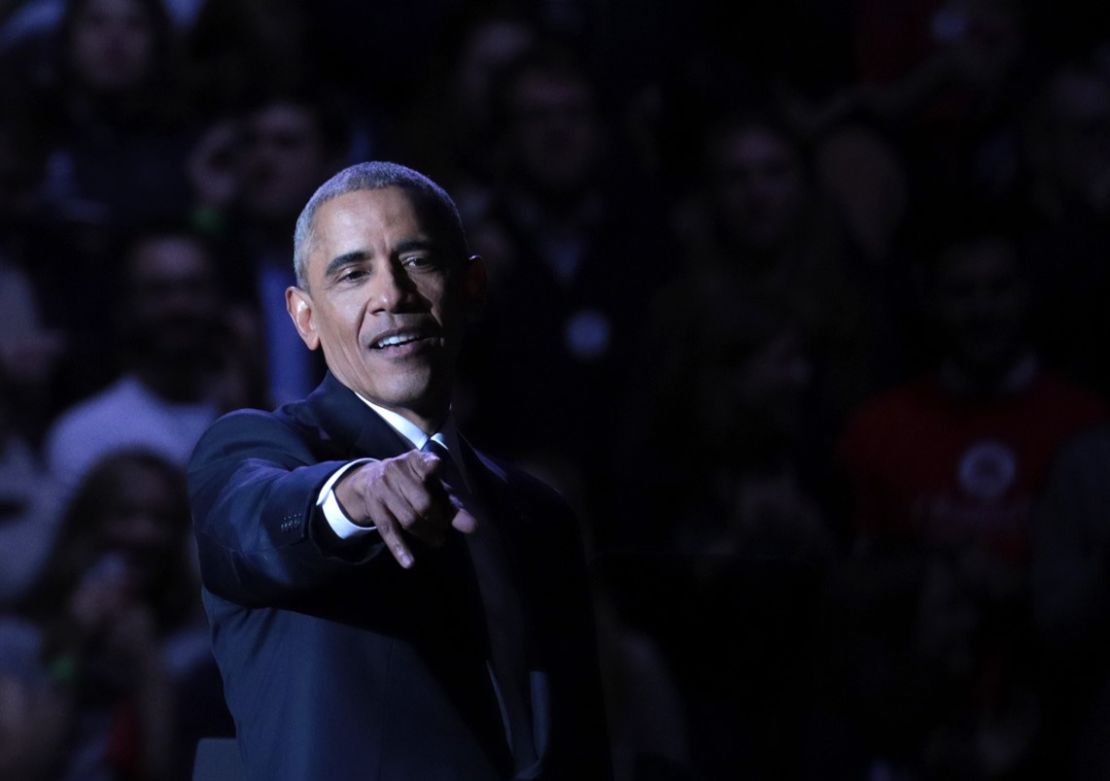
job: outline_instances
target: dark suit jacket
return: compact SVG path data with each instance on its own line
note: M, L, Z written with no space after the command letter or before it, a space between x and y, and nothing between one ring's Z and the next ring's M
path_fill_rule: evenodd
M512 778L512 763L486 663L488 641L477 586L461 534L437 550L414 543L415 567L403 571L375 536L340 542L315 506L319 491L332 472L353 458L399 456L410 445L330 374L309 398L271 413L241 410L219 419L199 442L189 467L189 485L213 644L249 777L261 781L320 779L399 779L479 781ZM496 523L504 539L523 607L536 746L542 758L530 778L578 780L608 778L609 766L590 599L575 522L564 502L539 482L468 449L468 469L486 512L482 521Z

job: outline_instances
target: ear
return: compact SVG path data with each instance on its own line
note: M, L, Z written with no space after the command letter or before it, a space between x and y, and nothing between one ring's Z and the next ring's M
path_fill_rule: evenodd
M463 274L462 284L465 309L469 320L476 320L484 309L487 300L488 290L488 278L485 263L479 255L472 255L466 259Z
M315 350L321 344L315 324L312 299L308 292L298 287L292 286L285 291L287 310L301 338L310 350Z

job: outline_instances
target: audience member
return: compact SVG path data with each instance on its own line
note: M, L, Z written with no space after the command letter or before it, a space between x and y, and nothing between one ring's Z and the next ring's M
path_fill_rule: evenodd
M597 84L572 53L563 48L537 47L507 68L495 92L500 117L505 168L487 215L472 232L472 243L490 267L491 302L470 342L468 377L477 378L473 394L459 399L460 412L467 417L477 442L528 461L537 442L550 454L579 467L586 479L591 508L611 486L607 476L612 467L606 449L589 445L613 425L613 415L631 381L629 360L642 319L642 305L661 285L674 264L666 264L668 240L657 202L638 189L636 174L619 167L620 144L606 120L604 98ZM546 412L538 418L528 412L539 408Z
M187 779L197 734L182 729L183 717L196 722L203 707L208 729L228 729L198 598L199 589L188 537L189 519L182 469L146 452L121 452L106 458L91 469L70 501L49 558L17 618L6 620L0 633L0 656L5 684L20 693L4 702L5 709L30 708L43 699L40 712L5 713L5 718L36 718L35 727L47 721L55 741L52 746L31 745L41 753L23 759L46 769L43 778L76 779L124 778Z
M182 212L188 205L189 193L183 162L189 143L189 126L176 90L177 72L168 18L161 0L69 0L52 38L52 59L43 79L29 79L16 86L15 112L34 130L34 146L28 151L44 160L33 193L37 206L27 243L34 248L19 259L38 290L45 320L65 333L69 341L59 403L68 403L101 387L112 375L102 355L112 333L96 307L112 300L113 248L121 237L138 226Z
M72 488L91 465L110 451L128 447L146 447L181 465L185 463L199 437L220 412L244 404L252 395L252 345L220 314L216 269L204 243L179 229L158 227L136 235L125 254L120 328L124 371L112 385L63 413L47 435L46 454L51 473L66 490Z
M205 115L225 113L248 102L261 85L297 83L307 78L312 67L305 27L310 12L307 6L297 0L202 0L195 21L184 41L189 87L198 108Z
M158 0L70 0L57 32L57 62L50 94L41 102L43 131L51 136L53 150L47 165L44 194L61 219L76 226L102 230L134 225L178 211L187 205L188 192L182 163L188 142L182 127L175 91L178 75L173 57L172 35L164 5Z
M352 128L337 104L319 96L289 94L262 98L246 111L242 124L241 158L238 163L238 200L231 204L226 236L228 258L221 272L228 281L233 296L256 307L261 328L267 378L267 403L277 405L302 397L316 385L323 373L320 363L301 343L284 307L284 290L295 283L291 268L293 227L300 208L315 189L345 163Z
M741 342L763 338L756 323L767 316L778 320L780 332L796 343L805 358L810 416L803 427L827 440L847 409L872 387L877 337L884 315L879 306L864 305L882 283L860 272L858 252L813 177L805 146L773 112L752 110L725 116L707 129L701 182L693 196L678 206L675 218L686 262L677 284L670 285L655 303L655 325L648 338L661 344L665 370L656 374L656 383L681 383L702 355L687 342L690 338ZM734 319L730 324L712 322L720 317Z
M854 490L855 560L843 573L856 589L851 595L851 666L858 675L855 691L873 755L906 772L972 778L1016 777L1034 767L1039 726L1028 597L1032 510L1056 450L1067 438L1102 418L1105 410L1097 398L1040 368L1025 329L1031 294L1028 275L1010 238L986 225L949 235L933 258L925 283L941 367L934 373L865 402L847 428L838 453Z

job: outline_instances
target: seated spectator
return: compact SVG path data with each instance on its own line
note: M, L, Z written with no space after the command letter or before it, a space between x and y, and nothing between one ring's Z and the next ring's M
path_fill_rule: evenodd
M11 253L22 264L39 293L45 321L67 334L68 350L60 384L58 405L68 404L104 385L112 376L111 368L103 359L103 350L112 333L97 308L112 299L111 273L117 241L137 227L187 210L190 196L184 165L191 127L178 99L171 30L162 0L66 0L62 17L52 35L49 65L14 85L5 106L33 131L21 139L23 156L41 158L34 187L34 223L21 231L32 252Z
M198 438L220 412L243 405L251 399L252 353L243 336L234 329L228 312L222 310L213 262L203 242L174 228L155 228L136 236L125 254L120 327L125 371L112 385L61 414L47 436L46 453L50 471L65 490L73 487L92 464L110 451L140 446L153 450L175 463L184 464Z
M87 473L64 514L55 545L37 584L23 604L20 620L7 620L0 631L0 676L21 696L3 701L5 711L39 701L43 686L54 686L43 708L5 717L48 721L56 740L53 746L31 746L40 756L21 759L46 770L40 778L73 779L115 778L186 779L200 724L200 734L223 734L229 729L199 604L199 589L190 546L188 506L181 469L156 456L142 452L123 452L101 461Z
M57 57L53 98L41 106L57 113L41 117L54 148L47 165L44 193L61 219L92 227L111 228L136 225L186 207L188 194L182 162L187 145L174 97L174 68L171 29L164 5L158 0L70 0L57 32Z
M632 570L658 570L668 586L661 595L656 620L688 706L692 755L706 777L799 778L809 741L807 722L815 703L813 638L819 614L820 586L836 549L825 500L825 461L835 409L848 403L846 378L862 376L852 359L863 338L847 268L850 246L812 181L803 147L772 115L754 111L726 117L709 129L700 186L678 212L686 264L654 299L643 332L643 386L651 388L647 405L629 416L629 471L622 485L623 527L614 537L633 549L652 551ZM684 613L687 604L699 604L696 616ZM662 557L671 565L647 564Z
M310 48L311 24L320 11L295 0L200 0L194 22L185 38L185 65L193 98L204 113L219 113L238 106L258 92L259 84L290 83L306 77L306 72L319 67Z
M1026 329L1031 292L1027 272L1006 233L973 224L968 232L950 234L933 258L924 286L940 363L938 372L889 391L862 405L845 431L838 453L855 495L856 558L844 574L853 585L846 593L853 643L854 694L873 756L897 769L939 777L992 778L1030 772L1038 750L1038 708L1032 664L1034 637L1027 620L1032 508L1043 487L1053 454L1065 440L1103 417L1105 408L1096 397L1059 379L1039 366Z
M612 410L618 408L630 381L629 362L640 324L640 306L666 279L668 236L659 215L659 204L644 194L634 173L620 167L620 144L607 120L608 105L598 83L570 50L538 45L507 66L495 88L504 157L503 177L484 218L477 221L471 237L474 248L488 263L491 291L489 306L468 345L464 374L474 382L473 392L460 398L457 408L477 441L507 456L530 459L536 442L545 443L550 455L582 470L591 511L610 487L611 451L603 431L611 430ZM538 419L527 412L537 408L546 412Z
M649 384L658 404L682 404L685 389L695 387L716 397L716 408L759 424L761 412L747 417L745 399L734 381L724 387L713 371L739 372L745 360L766 350L765 367L781 366L779 381L791 386L790 371L802 371L787 394L767 393L771 405L789 405L805 393L805 421L795 420L803 451L826 452L845 412L871 388L878 349L873 334L884 320L877 307L864 305L881 284L860 278L853 270L854 248L812 179L806 148L773 113L755 109L722 117L706 130L703 168L697 189L674 211L685 263L675 280L652 301L651 324L642 337L642 360L660 363ZM656 410L647 413L650 424L634 426L639 431L691 419ZM717 442L728 438L713 425L699 427L691 442Z
M322 360L304 347L285 309L285 289L295 283L292 266L293 227L302 206L315 189L346 163L352 132L349 120L334 100L305 92L278 92L257 97L244 112L239 126L238 157L234 167L237 180L229 190L232 197L219 206L224 209L223 252L225 259L219 271L234 299L256 311L261 332L267 392L266 407L305 397L322 378Z

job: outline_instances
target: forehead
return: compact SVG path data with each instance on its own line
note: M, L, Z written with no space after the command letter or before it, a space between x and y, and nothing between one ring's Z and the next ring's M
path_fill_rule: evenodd
M432 236L427 220L422 219L409 194L396 186L381 189L359 190L342 194L325 202L317 209L312 222L312 250L310 256L310 266L320 258L327 260L339 253L360 250L372 251L389 249L387 245L404 240L419 238L430 240Z

